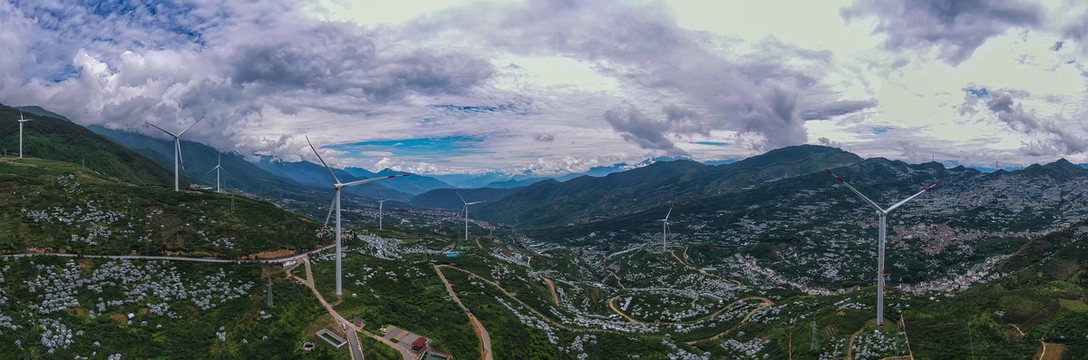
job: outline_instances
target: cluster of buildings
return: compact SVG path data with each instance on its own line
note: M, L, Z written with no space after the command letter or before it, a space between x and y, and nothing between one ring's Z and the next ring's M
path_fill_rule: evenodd
M824 296L845 294L859 290L857 286L832 290L821 288L810 287L797 281L786 278L780 275L776 274L774 270L757 266L755 258L747 258L738 253L734 256L746 266L748 270L755 274L765 277L775 283L792 287L802 291L808 295L819 295Z
M983 263L977 264L965 273L956 275L952 279L945 278L917 284L902 284L898 285L898 289L908 293L917 295L937 291L961 291L965 290L974 284L994 280L1004 275L997 273L990 273L1001 261L1006 259L1011 255L1000 255L986 259Z

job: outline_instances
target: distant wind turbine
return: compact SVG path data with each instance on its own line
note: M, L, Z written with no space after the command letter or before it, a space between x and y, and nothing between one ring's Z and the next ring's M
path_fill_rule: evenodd
M217 175L216 190L216 192L221 192L220 185L220 170L225 170L221 165L221 153L219 153L219 156L217 164L213 169L209 170L209 171L206 175L211 173L211 171L215 171Z
M203 116L188 127L183 130L176 135L147 121L145 123L173 137L175 145L175 191L179 191L179 176L178 167L180 162L182 171L184 171L184 163L181 152L179 137L202 120L205 117Z
M473 205L486 202L484 201L466 202L464 198L455 190L455 194L460 198L464 205L463 211L465 218L465 240L469 239L468 238L468 210L470 205Z
M886 289L885 285L884 268L885 241L886 231L886 218L888 213L941 183L940 181L901 201L893 205L886 209L882 208L839 177L835 175L829 170L824 169L875 209L879 217L879 231L878 260L877 309L877 326L883 326L883 302Z
M308 143L315 154L324 167L328 170L335 182L333 185L335 192L330 210L330 216L331 218L332 209L335 208L336 218L336 267L336 279L335 294L338 296L342 295L342 274L341 259L342 255L341 246L341 211L340 202L341 192L343 188L359 185L380 180L398 177L409 176L409 174L397 175L393 175L384 177L358 180L347 183L341 183L330 168L319 155L316 149L309 140L307 136L306 139ZM326 222L326 229L328 222L328 216Z
M669 224L668 219L671 214L672 209L673 211L673 206L671 206L665 218L656 220L663 223L662 242L663 240L663 252L667 251L666 250L666 243L667 235L669 228Z
M19 158L22 159L23 157L23 124L32 120L33 119L24 119L23 114L20 109L20 119L18 120L19 124Z
M379 195L379 231L383 230L382 225L383 221L382 220L382 216L383 204L385 200L381 198L380 192Z

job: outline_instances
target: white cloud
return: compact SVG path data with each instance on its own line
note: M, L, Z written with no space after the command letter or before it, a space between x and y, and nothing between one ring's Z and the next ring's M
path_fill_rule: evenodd
M423 154L376 148L342 154L324 148L329 161L339 166L390 167L426 173L490 171L559 173L619 162L635 163L665 154L686 154L699 160L745 157L773 148L803 143L836 144L864 155L923 161L938 157L970 165L1050 161L1063 156L1086 161L1083 102L1086 98L1082 24L1088 23L1088 9L1061 2L966 2L949 8L905 1L901 7L868 0L819 2L590 1L447 2L321 1L315 3L269 0L258 2L201 2L159 5L154 13L139 4L124 12L102 3L106 17L90 7L56 0L0 5L0 102L12 105L38 104L84 123L131 129L159 136L141 123L147 119L167 128L181 128L208 114L186 137L227 150L312 161L304 133L324 147L362 142L455 137L481 138L465 152ZM988 89L1012 95L1015 106L1004 112L965 99L964 88ZM623 108L627 117L606 116Z

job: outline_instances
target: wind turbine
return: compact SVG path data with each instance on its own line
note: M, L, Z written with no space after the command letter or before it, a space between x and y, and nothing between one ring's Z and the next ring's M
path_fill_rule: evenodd
M463 211L465 216L465 240L469 239L468 238L468 209L470 205L473 205L486 202L484 201L466 202L464 198L455 190L455 192L463 203L464 205Z
M877 326L883 326L883 307L884 293L886 292L884 272L885 237L886 235L886 218L888 213L941 183L940 181L901 201L885 209L882 208L839 177L833 174L829 169L824 169L875 209L879 217L879 227L878 264L877 307Z
M225 170L221 165L221 153L219 153L219 156L217 164L213 169L209 170L209 171L206 175L211 173L211 171L216 171L217 175L216 190L216 192L221 192L220 187L220 170Z
M383 230L382 229L382 210L384 201L385 200L381 198L380 192L379 195L379 231Z
M179 137L202 120L205 117L203 116L191 125L180 132L176 135L170 132L147 121L144 121L146 124L160 130L174 138L175 147L175 191L179 191L179 180L178 166L180 161L182 171L184 171L184 162L181 154Z
M663 252L667 251L666 250L666 242L668 226L669 224L668 219L671 214L672 209L673 211L673 206L671 206L665 218L656 220L663 223L663 231L662 235L663 245Z
M341 246L341 211L340 202L341 192L343 188L359 185L380 180L398 177L408 176L410 174L397 175L353 181L348 183L341 183L330 168L319 155L316 149L309 140L307 136L306 138L308 143L315 154L324 167L328 170L335 182L333 185L335 192L332 202L332 207L335 208L336 218L336 279L335 294L338 296L342 295L342 276L341 259L342 255ZM330 207L330 218L333 209ZM327 216L326 227L328 222Z
M32 120L33 119L24 119L23 114L20 109L20 119L18 120L19 124L19 158L22 159L23 157L23 147L22 149L23 141L23 124Z

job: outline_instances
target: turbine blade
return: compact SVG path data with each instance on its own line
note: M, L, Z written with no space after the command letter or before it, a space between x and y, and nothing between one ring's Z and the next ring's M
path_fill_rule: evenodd
M670 209L667 214L665 218L664 218L667 222L667 220L671 214L672 209L673 211L673 206L670 206Z
M327 230L327 226L331 218L333 211L336 206L336 199L335 194L332 201L332 203L330 206L328 214L322 229L322 233L325 233Z
M841 178L832 173L829 169L825 169L829 174L833 176L844 185L860 197L870 205L875 208L879 211L885 211L871 200L846 182Z
M347 187L359 185L375 181L399 177L409 176L409 174L402 174L400 175L394 175L383 177L374 178L358 180L343 184L343 187Z
M188 172L185 169L183 157L182 152L180 146L180 140L177 138L175 138L175 143L177 150L178 156L182 171L186 173Z
M202 120L202 119L207 115L203 116L195 122L185 129L176 135L177 136L179 137L194 126Z
M885 211L889 212L904 204L914 198L929 190L933 187L939 184L942 181L938 181L937 183L924 189L917 193L893 205Z
M179 135L174 135L174 134L154 124L147 121L143 121L146 122L144 123L151 126L173 137L177 137Z
M320 156L316 150L316 149L309 140L307 135L305 138L313 151L321 163L329 172L332 177L333 177L337 184L341 183L337 177L335 175L331 169L324 161Z
M487 201L477 201L473 202L467 203L464 205L468 206L469 205L473 205L486 202Z
M464 199L459 193L457 190L454 190L455 194L461 199L461 201L467 205L467 203Z

